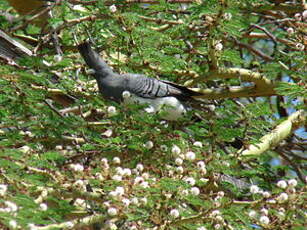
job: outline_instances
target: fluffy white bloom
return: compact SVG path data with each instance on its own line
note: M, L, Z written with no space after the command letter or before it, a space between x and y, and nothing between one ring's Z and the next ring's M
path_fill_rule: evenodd
M142 174L142 176L145 180L148 179L149 179L150 175L149 177L149 173L146 172Z
M0 196L4 196L5 195L7 191L7 187L9 187L5 184L0 184Z
M136 169L141 172L144 170L144 166L143 165L139 163L138 165L137 163Z
M252 218L256 218L257 216L257 212L253 210L251 210L248 214L249 217Z
M109 9L112 13L115 13L117 10L117 8L114 4L110 6ZM129 91L124 91L127 92Z
M265 198L269 198L271 196L270 192L266 191L265 190L262 194Z
M186 178L183 180L192 186L196 185L194 184L196 183L194 178L190 177Z
M108 163L108 162L107 158L103 158L102 157L101 162L103 165L107 165Z
M178 166L176 169L176 172L180 174L181 174L185 171L184 170L182 166Z
M149 183L145 181L144 181L139 185L143 188L149 188Z
M218 43L215 45L215 49L218 51L220 51L224 48L223 47L222 43Z
M39 206L39 207L42 211L46 211L48 208L47 204L43 203L42 202Z
M166 152L168 149L169 148L165 145L161 145L160 147L162 151Z
M129 91L125 91L122 93L122 97L125 99L127 99L131 97L131 95Z
M218 197L224 197L225 193L223 191L219 191L217 194Z
M123 200L122 198L122 202L126 208L127 207L130 205L131 201L129 199L125 198Z
M188 151L185 156L187 160L193 161L194 159L195 161L196 156L194 152L190 151Z
M287 30L288 35L289 34L293 34L294 33L294 29L291 27L290 26Z
M222 16L226 19L224 20L228 20L227 21L231 20L232 16L232 14L230 13L226 13Z
M292 179L288 180L288 183L290 187L296 187L297 185L297 180L295 179Z
M144 146L145 146L146 149L149 149L153 148L154 144L152 141L147 141Z
M7 207L8 208L8 212L16 212L18 210L18 206L14 203L10 201L5 201L4 203Z
M196 196L198 196L200 193L200 191L198 187L192 187L190 191L192 192L190 193Z
M264 225L268 225L270 222L270 220L267 216L263 215L259 218L259 222Z
M120 164L121 162L120 158L118 157L114 157L113 159L113 163L116 164Z
M141 198L140 200L142 204L146 205L148 201L146 197Z
M123 196L125 192L125 191L124 187L119 186L117 187L116 187L115 191L117 192L119 196Z
M210 215L211 217L215 217L221 214L219 210L213 210Z
M200 161L198 162L197 163L197 167L201 169L205 167L205 162L204 161Z
M171 217L174 218L178 218L180 214L178 210L176 209L172 209L170 212Z
M110 106L107 108L107 112L109 116L113 116L116 115L117 111L116 113L116 108L114 106Z
M140 184L140 183L144 182L144 178L140 176L137 176L134 180L134 184Z
M282 193L276 198L279 203L282 203L287 201L288 199L288 194L286 193Z
M124 174L124 172L123 168L119 167L116 167L115 170L116 174L123 176Z
M139 203L139 201L137 197L133 197L131 200L131 203L135 205L138 205Z
M16 229L18 226L16 221L15 220L11 220L9 221L9 225L12 229Z
M174 155L179 155L181 153L181 149L176 145L173 145L171 151Z
M116 208L112 207L110 207L109 209L108 207L107 213L111 216L116 216L118 212Z
M199 141L197 141L193 143L194 146L202 148L203 146L203 144Z
M66 221L66 226L65 227L69 229L72 229L74 227L74 223L70 221L68 221L67 223Z
M181 191L181 195L186 196L189 194L189 190L186 189Z
M123 171L123 176L131 176L132 173L130 169L128 168L124 168Z
M255 194L259 192L259 187L256 185L251 185L250 188L250 192L253 194Z
M287 182L283 180L281 180L277 182L277 186L280 188L284 189L287 188Z
M112 175L112 180L118 181L122 181L122 176L120 175L114 175L113 177Z
M86 201L83 199L77 198L74 203L74 205L85 209L87 205L86 206Z
M76 172L80 172L84 171L84 166L80 164L70 164L70 168Z
M302 43L297 43L296 46L296 48L302 51L306 48L305 47Z
M268 214L268 209L264 208L263 207L260 211L262 214L267 216Z
M183 160L183 159L178 157L178 158L175 159L175 164L180 166L181 164L182 166Z

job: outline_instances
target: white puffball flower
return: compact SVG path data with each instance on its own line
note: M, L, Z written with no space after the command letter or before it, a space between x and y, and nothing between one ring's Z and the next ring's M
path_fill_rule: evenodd
M80 164L72 164L71 163L70 168L76 172L80 172L84 171L84 166Z
M280 188L284 189L287 188L287 182L283 180L281 180L277 182L277 186Z
M180 174L181 174L185 171L184 170L182 166L178 166L176 169L176 172Z
M263 215L259 218L259 222L264 225L268 225L270 222L270 220L267 216Z
M122 176L124 175L124 170L120 167L116 167L115 170L116 174Z
M140 183L140 186L143 188L149 188L149 183L146 181L142 181L144 182Z
M265 190L262 194L265 198L269 198L271 196L270 192L266 191Z
M145 169L144 168L143 164L139 164L141 163L137 164L136 169L141 172Z
M207 228L202 226L200 227L199 227L195 230L207 230Z
M193 143L194 146L202 148L203 146L203 144L199 141L197 141Z
M181 153L181 149L176 145L173 145L171 151L174 155L179 155Z
M131 201L129 199L125 198L123 200L122 198L122 202L126 208L127 207L130 205Z
M214 227L214 229L220 229L222 227L221 224L215 224Z
M131 200L131 203L135 205L138 205L139 203L139 201L137 197L133 197Z
M107 165L108 163L108 159L107 158L103 158L102 157L101 162L103 165Z
M107 112L109 116L113 116L116 115L117 111L116 113L116 108L114 106L110 106L107 108Z
M289 187L293 188L297 186L297 182L298 183L296 179L292 179L288 180Z
M111 208L108 208L107 213L111 216L116 216L118 213L117 209L113 207L109 207Z
M248 214L249 217L252 218L256 218L257 216L257 212L255 210L251 210Z
M121 162L120 158L118 157L114 157L113 159L113 163L116 164L120 164Z
M175 160L175 164L179 166L183 164L183 159L181 158L176 158Z
M142 174L142 177L146 180L147 178L148 180L150 176L149 173L146 172Z
M16 212L18 210L18 206L14 203L10 201L5 201L4 203L7 207L8 208L8 212Z
M297 43L296 46L296 48L302 51L306 48L305 47L302 43Z
M123 176L131 176L132 174L131 169L128 168L124 168L123 171Z
M221 214L219 210L213 210L210 215L211 217L215 217Z
M232 14L228 12L223 15L224 19L228 21L231 20L232 16Z
M223 47L222 43L218 43L215 45L215 49L218 51L220 51L224 48Z
M148 201L146 197L144 197L140 199L141 203L144 205L146 205Z
M122 181L122 176L120 175L114 175L113 177L112 175L112 180L118 181Z
M154 145L155 144L151 141L147 141L144 146L146 149L152 149Z
M127 99L131 97L131 95L129 91L125 91L122 93L122 97L125 99Z
M259 187L256 185L251 185L250 188L250 192L253 194L259 193Z
M288 35L289 34L293 34L294 33L294 29L291 27L290 26L287 30Z
M165 145L161 145L160 147L163 152L166 152L168 149L169 148Z
M125 191L124 187L118 186L117 188L116 186L115 192L117 192L119 196L123 196L125 192Z
M69 222L66 222L65 226L67 229L71 229L75 226L73 222L71 221L67 221Z
M200 193L200 189L197 187L192 187L190 191L192 192L190 193L196 196L198 196Z
M268 209L264 208L263 207L260 211L262 214L267 216L268 214Z
M117 8L114 4L110 6L109 9L112 13L115 13L117 10Z
M9 225L12 229L16 229L18 226L16 221L15 220L11 220L9 221Z
M171 217L174 218L178 218L180 214L178 210L176 209L172 209L170 212Z
M144 182L144 178L140 176L137 176L134 180L134 184L140 184L140 183Z
M187 160L193 161L194 159L195 161L196 156L194 152L190 151L188 151L185 156Z
M197 162L197 166L200 170L201 169L205 167L205 162L204 161L201 161Z
M192 186L194 186L196 182L195 183L195 179L191 177L187 177L189 178L185 178L185 180L183 180Z
M7 191L8 185L4 184L0 184L0 196L4 196L5 195Z
M46 211L48 208L47 204L43 203L42 202L39 206L39 207L42 211Z
M282 193L276 198L279 203L282 203L287 201L288 199L288 194L286 193Z

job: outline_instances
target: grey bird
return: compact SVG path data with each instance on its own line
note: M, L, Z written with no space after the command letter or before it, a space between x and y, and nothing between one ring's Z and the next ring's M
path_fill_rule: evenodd
M148 77L141 74L117 74L103 61L99 54L91 48L90 42L84 42L78 45L78 50L88 66L94 70L94 76L97 82L100 93L102 94L104 98L118 102L147 104L148 106L144 111L151 113L155 113L159 112L163 109L165 109L162 118L166 120L176 120L186 113L187 109L187 102L196 100L193 97L202 95L185 87L171 82Z

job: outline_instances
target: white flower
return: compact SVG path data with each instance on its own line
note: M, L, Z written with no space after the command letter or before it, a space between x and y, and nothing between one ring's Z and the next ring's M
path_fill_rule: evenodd
M251 218L256 218L257 214L256 211L252 210L248 213L248 216Z
M307 10L305 10L302 12L302 16L304 20L305 19L307 18Z
M70 164L70 168L75 171L78 172L82 172L84 170L84 166L80 164Z
M182 166L178 166L176 169L176 172L180 174L181 174L185 171L184 170Z
M219 210L213 210L210 215L211 217L215 217L221 214Z
M305 47L302 43L297 43L296 46L296 48L302 51L306 48Z
M214 229L220 229L222 227L221 224L215 224L214 227Z
M42 202L39 206L39 207L42 211L46 211L48 208L47 204L43 203Z
M144 166L143 165L139 163L138 165L137 163L136 169L141 172L144 170Z
M109 116L113 116L116 115L117 111L116 113L116 108L113 106L109 106L107 109L108 114Z
M131 97L131 95L129 91L125 91L122 93L122 97L125 99L127 99Z
M265 198L269 198L271 195L268 191L264 191L262 194Z
M149 179L149 173L146 172L142 174L142 176L145 180L148 179Z
M182 158L181 158L176 158L175 160L175 164L180 166L181 164L182 166L183 160Z
M130 169L128 168L124 168L123 171L123 176L131 176L132 173Z
M119 186L117 187L116 187L115 191L117 192L119 196L123 196L125 192L125 191L124 187Z
M198 162L197 163L197 167L201 169L205 167L205 165L204 161L200 161Z
M272 204L276 204L276 200L275 199L271 199L267 201L267 203Z
M74 205L85 209L87 205L86 206L86 201L83 199L77 198L74 203Z
M188 151L185 156L187 160L193 161L194 159L195 161L196 156L194 152L190 151Z
M294 33L294 29L291 27L290 26L287 30L288 35L289 34L293 34Z
M111 216L116 216L118 212L116 208L112 207L110 207L109 209L108 207L107 213Z
M173 145L171 151L174 155L179 155L181 153L181 149L176 145Z
M117 10L116 6L114 4L110 6L109 9L112 13L115 13ZM124 91L127 92L129 91Z
M123 176L124 172L124 170L120 167L116 167L115 171L116 173L117 174Z
M259 192L259 187L256 185L251 185L250 188L250 192L253 194L255 194Z
M180 215L178 210L176 209L172 209L170 212L171 217L174 218L178 218L179 216Z
M264 225L268 225L270 222L270 220L267 216L263 215L259 218L260 223Z
M192 186L194 186L196 182L195 183L195 179L191 177L187 177L189 178L185 178L185 180L183 180Z
M282 193L276 198L279 203L282 203L287 201L288 199L288 194L286 193Z
M197 141L193 143L194 146L202 148L203 146L203 144L199 141Z
M117 230L118 228L116 224L114 223L110 223L108 226L109 229L112 230Z
M227 21L231 20L232 16L232 14L230 13L226 13L222 16L226 19L224 20L228 20Z
M297 180L295 179L292 179L288 180L289 187L292 187L293 188L297 186Z
M101 162L103 165L107 165L108 163L108 162L107 158L103 158L102 157Z
M149 188L149 183L145 181L143 182L139 185L143 188Z
M122 198L122 202L126 208L127 207L130 205L131 201L129 199L125 198L123 200Z
M139 176L137 176L134 180L134 184L139 184L143 182L144 182L144 178Z
M168 149L169 148L165 145L161 145L160 147L163 152L166 152Z
M4 203L7 207L8 208L8 212L16 212L18 210L18 206L14 203L10 201L5 201Z
M218 51L220 51L224 48L223 47L222 43L218 43L215 45L215 49Z
M4 196L6 194L8 185L2 184L0 184L0 196Z
M118 175L114 175L113 177L112 175L112 180L118 181L122 181L122 176Z
M113 163L116 164L120 164L121 162L120 158L118 157L114 157L113 159Z
M281 180L277 182L277 186L280 188L285 189L287 186L287 182L283 180Z
M16 221L15 220L11 220L9 221L9 225L12 229L16 229L18 226Z
M138 198L137 197L133 197L131 200L131 203L135 205L138 205L139 203Z
M152 141L147 141L144 146L146 149L150 149L153 148L154 144Z
M66 221L66 226L65 227L69 229L72 229L74 227L74 223L70 221L68 221L67 223Z
M144 197L140 199L141 203L144 205L146 205L148 201L146 197Z
M301 20L301 14L300 13L296 13L294 16L296 20Z
M267 216L268 214L268 209L264 208L263 207L260 211L262 214Z
M198 187L192 187L191 190L191 194L194 194L192 195L198 196L200 193L200 191Z

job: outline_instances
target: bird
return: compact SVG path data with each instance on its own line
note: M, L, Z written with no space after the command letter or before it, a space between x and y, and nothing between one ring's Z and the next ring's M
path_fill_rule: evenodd
M78 49L86 64L94 71L93 74L97 82L99 90L102 95L105 99L121 103L129 104L136 103L149 105L145 109L146 112L151 113L160 113L163 119L171 121L177 120L182 117L189 110L188 103L195 100L193 97L202 95L202 94L171 82L154 78L141 74L135 74L131 73L123 74L119 74L113 71L111 67L103 60L97 52L93 50L89 41L84 41L78 45Z

